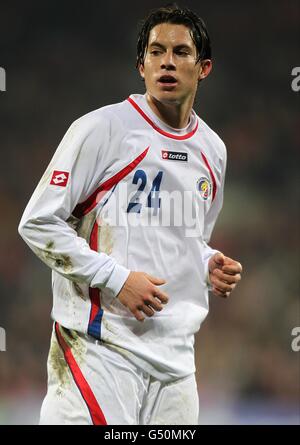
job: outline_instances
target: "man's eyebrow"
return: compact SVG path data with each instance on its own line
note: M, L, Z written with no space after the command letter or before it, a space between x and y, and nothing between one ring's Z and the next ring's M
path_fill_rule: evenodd
M175 49L180 50L178 49L183 49L192 50L191 46L187 44L178 44L180 45L176 45L175 48Z
M178 50L182 49L186 49L191 51L192 49L190 45L186 44L179 44L175 46L174 49ZM165 46L162 44L156 41L154 41L148 46L151 47L158 47L162 49L165 49Z
M160 43L155 41L153 42L148 46L151 47L155 47L153 46L159 47L163 49L165 48L164 45L163 45Z

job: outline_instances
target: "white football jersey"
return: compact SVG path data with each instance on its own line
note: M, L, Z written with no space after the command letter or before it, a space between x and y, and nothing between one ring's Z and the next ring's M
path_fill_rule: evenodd
M60 144L26 208L20 223L19 232L29 246L52 270L53 304L52 318L64 327L87 333L123 354L146 371L163 380L184 376L194 372L194 336L208 312L208 259L216 252L207 245L223 201L223 191L226 163L226 149L221 139L192 111L188 126L184 129L173 129L161 121L151 110L144 95L131 95L128 99L120 103L104 107L87 114L73 123ZM130 271L141 271L166 280L166 284L160 287L169 295L169 301L162 311L140 323L118 299L117 295L125 282Z

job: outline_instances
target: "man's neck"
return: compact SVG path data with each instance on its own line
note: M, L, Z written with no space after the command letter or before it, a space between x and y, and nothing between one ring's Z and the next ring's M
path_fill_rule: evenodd
M161 120L168 125L174 128L179 129L184 128L188 125L191 113L193 101L191 99L189 103L180 104L174 103L163 103L159 101L152 96L148 93L146 93L146 99L149 106L156 115Z

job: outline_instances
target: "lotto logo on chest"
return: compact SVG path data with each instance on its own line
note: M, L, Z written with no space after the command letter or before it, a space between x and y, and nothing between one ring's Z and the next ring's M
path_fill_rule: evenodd
M162 150L161 153L162 159L164 160L179 161L184 162L188 162L188 153L184 152L179 152L164 150Z

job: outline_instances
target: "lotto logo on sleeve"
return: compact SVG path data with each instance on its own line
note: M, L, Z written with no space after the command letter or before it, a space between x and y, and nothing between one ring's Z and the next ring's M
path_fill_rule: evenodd
M60 171L54 171L50 182L51 185L54 185L62 187L66 187L67 183L68 183L69 173L70 172Z

